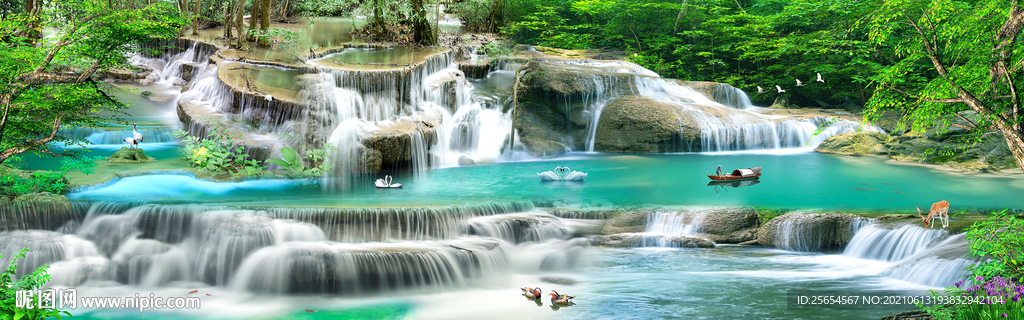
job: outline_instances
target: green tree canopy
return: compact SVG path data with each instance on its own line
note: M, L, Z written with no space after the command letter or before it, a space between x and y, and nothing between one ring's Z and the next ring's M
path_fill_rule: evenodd
M922 131L937 124L940 128L958 127L970 131L973 140L992 133L1002 133L1019 166L1024 170L1024 116L1021 112L1021 70L1024 66L1023 44L1017 41L1024 24L1024 7L1016 0L886 0L872 16L870 23L870 36L873 43L894 47L893 56L899 59L881 70L873 78L879 85L868 106L868 117L877 117L885 111L898 111L914 131Z
M123 106L104 94L90 78L97 70L127 66L127 54L145 47L156 39L175 37L185 22L171 4L160 2L138 9L113 9L109 2L87 0L66 2L58 5L49 12L35 11L10 15L0 22L0 114L0 163L12 156L26 152L52 153L50 146L56 142L84 142L60 135L60 128L67 126L93 125L107 120L99 116L102 112L115 113ZM39 38L42 28L54 28L58 30L53 37Z

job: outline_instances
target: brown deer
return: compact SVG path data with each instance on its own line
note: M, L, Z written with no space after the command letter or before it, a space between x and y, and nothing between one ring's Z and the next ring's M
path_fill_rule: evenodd
M919 215L923 220L926 228L930 227L935 218L939 218L942 223L942 228L948 227L949 216L948 215L948 210L950 205L948 201L943 200L933 204L930 209L929 214L926 218L922 213L922 211L918 206L917 208Z

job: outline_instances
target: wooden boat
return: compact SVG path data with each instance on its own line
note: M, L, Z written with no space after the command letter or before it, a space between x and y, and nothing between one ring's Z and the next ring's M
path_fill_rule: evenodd
M707 175L710 179L718 181L732 181L745 180L758 179L761 175L760 171L763 167L754 167L746 169L738 169L734 170L731 174L725 175Z

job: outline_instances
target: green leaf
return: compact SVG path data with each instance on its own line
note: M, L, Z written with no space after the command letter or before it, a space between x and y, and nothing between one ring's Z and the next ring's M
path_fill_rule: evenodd
M281 148L281 150L282 158L286 161L290 163L295 163L296 161L299 157L298 153L293 149L292 148L284 147L285 148Z
M275 158L271 158L266 160L266 162L279 166L283 168L291 167L291 163L288 162L282 159Z

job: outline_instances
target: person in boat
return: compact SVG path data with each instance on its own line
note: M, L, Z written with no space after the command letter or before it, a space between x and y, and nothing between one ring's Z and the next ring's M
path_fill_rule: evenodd
M716 175L721 176L722 174L722 170L721 165L718 165L718 167L716 171Z

